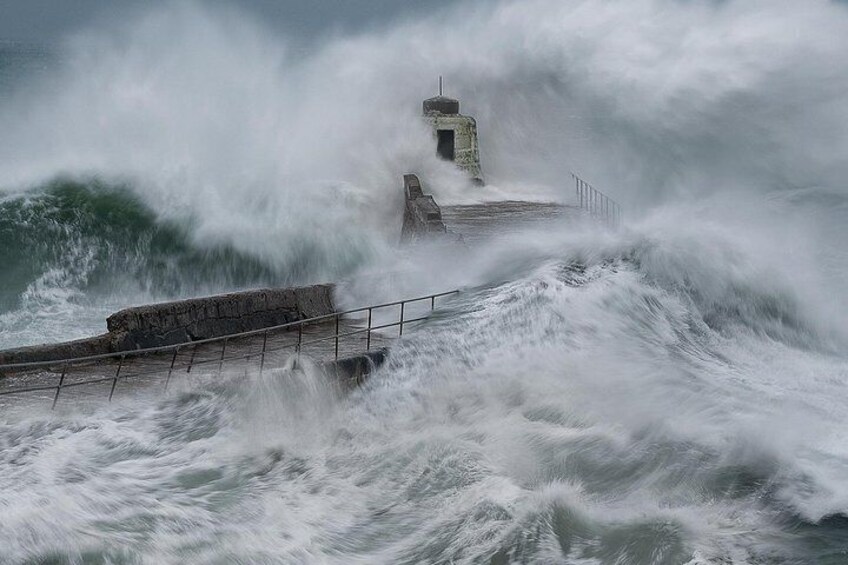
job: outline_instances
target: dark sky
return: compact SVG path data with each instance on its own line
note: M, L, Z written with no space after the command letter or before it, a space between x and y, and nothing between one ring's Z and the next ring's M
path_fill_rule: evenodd
M274 28L306 37L329 30L354 31L394 19L438 9L459 0L204 0L204 4L236 5ZM129 11L147 6L170 4L172 0L0 0L0 39L40 42L51 42L70 32L95 22L100 26L124 17Z

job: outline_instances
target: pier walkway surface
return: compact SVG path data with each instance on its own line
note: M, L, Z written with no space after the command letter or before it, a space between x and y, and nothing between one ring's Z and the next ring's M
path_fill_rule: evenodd
M566 218L580 219L582 215L581 208L550 202L508 201L500 201L475 204L442 206L441 211L443 220L448 229L455 233L461 234L464 241L471 244L478 243L487 239L513 233Z
M216 378L262 373L309 362L324 366L329 371L334 371L342 384L359 382L369 372L369 366L388 345L428 317L436 307L457 292L452 291L414 299L377 305L296 322L277 327L172 346L83 358L0 367L5 374L0 380L0 410L41 404L49 407L66 402L75 406L115 399L152 390L163 390L196 381L208 382Z

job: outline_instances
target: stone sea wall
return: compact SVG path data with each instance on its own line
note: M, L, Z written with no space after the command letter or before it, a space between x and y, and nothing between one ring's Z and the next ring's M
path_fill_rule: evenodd
M333 313L336 309L333 298L334 284L322 284L305 287L276 289L260 289L129 308L114 314L107 319L108 333L95 337L60 343L40 345L0 351L0 365L49 361L107 354L189 342L275 326Z
M131 308L126 309L112 315L107 319L107 326L113 340L112 347L115 351L177 344L233 334L275 326L332 313L334 309L333 296L333 285L325 284L305 287L280 289L261 289Z
M94 337L65 342L30 346L0 351L0 365L43 362L57 360L100 355L110 353L111 335L107 333ZM0 370L0 377L4 375Z
M401 236L401 242L409 242L435 236L443 236L449 233L442 219L441 210L431 195L424 194L419 178L413 174L407 174L403 176L404 184L405 206Z

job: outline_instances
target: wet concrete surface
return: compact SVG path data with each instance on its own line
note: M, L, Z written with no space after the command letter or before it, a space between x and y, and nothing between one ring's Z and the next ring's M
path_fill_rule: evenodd
M103 402L150 390L165 390L170 387L183 387L189 382L208 381L217 377L262 372L291 366L298 359L318 364L359 355L386 347L398 337L398 327L368 332L363 320L342 320L339 324L337 341L335 322L304 326L302 333L295 329L264 333L201 344L184 344L178 348L147 355L128 354L104 360L70 364L58 363L0 377L0 410L37 404L51 406L56 399L56 404ZM11 394L3 394L17 389L42 389ZM405 331L409 331L415 323L405 324ZM374 325L382 325L376 319Z
M556 203L547 202L501 201L467 205L441 206L442 219L449 230L460 235L466 243L473 244L493 237L506 235L549 223L572 219L579 221L583 216L579 208Z

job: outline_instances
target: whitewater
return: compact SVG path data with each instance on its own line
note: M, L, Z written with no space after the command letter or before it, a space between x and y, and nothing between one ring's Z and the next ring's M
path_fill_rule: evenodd
M392 346L388 360L361 388L343 394L313 366L177 380L169 393L141 390L112 404L7 407L0 416L0 563L327 563L836 564L848 562L848 129L848 7L838 2L529 0L520 2L461 2L410 20L391 20L367 31L322 35L304 47L234 8L188 3L129 12L117 29L83 29L51 47L0 43L0 348L99 334L106 314L130 305L244 288L338 281L339 304L351 306L460 288L432 319ZM402 174L415 171L442 205L517 200L573 204L572 169L621 202L626 218L619 231L567 216L459 246L399 246ZM486 187L475 187L434 153L430 133L418 114L440 74L478 124Z

